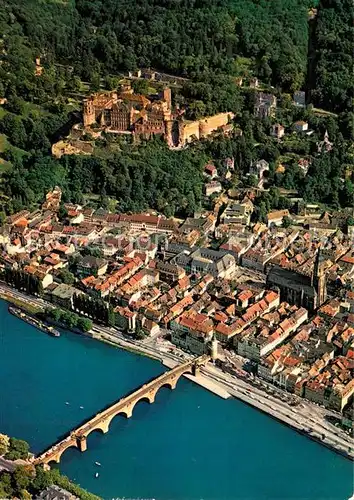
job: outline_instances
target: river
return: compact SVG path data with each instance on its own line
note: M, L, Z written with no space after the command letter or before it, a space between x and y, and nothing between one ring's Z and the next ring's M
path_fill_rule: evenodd
M223 400L186 380L181 378L175 391L162 388L153 405L143 402L137 405L131 419L127 420L119 416L114 419L108 433L93 432L88 439L88 448L85 454L71 448L63 454L60 470L85 488L106 499L119 497L164 500L187 500L320 499L346 500L352 493L352 466L351 462L244 404L236 400ZM158 362L120 350L96 341L66 332L59 338L50 337L9 314L5 302L0 301L0 432L28 440L33 452L38 453L98 411L164 370ZM95 465L95 461L101 462L101 467Z

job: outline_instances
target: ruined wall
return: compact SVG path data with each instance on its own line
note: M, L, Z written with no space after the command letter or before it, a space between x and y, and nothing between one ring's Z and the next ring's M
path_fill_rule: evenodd
M200 120L200 137L205 137L214 131L218 128L227 124L230 119L234 118L234 114L230 112L222 113L209 117Z
M191 141L194 135L198 140L200 137L200 130L199 121L194 121L192 122L184 122L183 125L183 136L181 139L181 143L184 144Z

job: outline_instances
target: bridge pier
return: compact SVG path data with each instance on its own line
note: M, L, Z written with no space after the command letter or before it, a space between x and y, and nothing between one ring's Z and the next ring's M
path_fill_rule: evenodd
M196 363L192 365L192 374L193 376L197 376L200 372L200 366Z
M80 451L83 452L87 450L87 440L85 436L82 436L77 438L77 445Z
M169 372L163 373L154 380L144 385L133 393L121 399L110 407L99 413L90 420L85 423L71 432L69 436L35 459L34 464L38 463L47 465L52 461L59 463L62 454L69 448L75 446L82 452L86 451L87 447L87 436L93 431L99 429L104 433L108 432L110 423L115 416L119 414L125 414L127 418L131 418L134 407L140 400L147 400L151 403L155 402L156 393L164 386L168 386L173 390L176 386L179 379L184 373L191 372L195 376L199 374L201 366L208 362L211 356L203 355L198 358L193 359L175 367Z

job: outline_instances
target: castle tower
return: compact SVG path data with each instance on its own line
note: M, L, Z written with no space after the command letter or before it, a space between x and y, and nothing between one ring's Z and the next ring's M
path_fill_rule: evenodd
M86 127L92 125L95 121L95 114L94 105L92 101L93 100L89 98L84 100L83 107L83 117L84 127Z
M324 259L320 249L318 249L314 266L312 278L312 284L315 289L317 293L317 302L316 307L320 307L327 299L326 277L325 268L325 259Z
M166 86L163 90L163 99L167 104L167 108L170 112L172 108L172 100L171 93L171 89L167 87Z

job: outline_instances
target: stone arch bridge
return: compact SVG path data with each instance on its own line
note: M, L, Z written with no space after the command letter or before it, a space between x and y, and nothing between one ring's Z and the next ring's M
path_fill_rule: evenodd
M164 386L168 386L173 390L176 386L179 379L183 374L189 372L195 375L199 372L200 366L204 365L210 358L207 354L194 359L177 366L171 370L164 373L148 383L142 386L128 396L124 397L106 409L96 415L79 427L71 431L69 435L65 438L51 447L41 454L33 459L34 465L41 464L46 466L53 461L59 463L62 455L69 447L76 447L83 453L87 448L87 438L90 433L95 430L100 430L104 433L108 432L111 421L119 414L122 414L129 418L131 417L135 406L140 400L146 400L150 403L155 402L155 397L160 388Z

